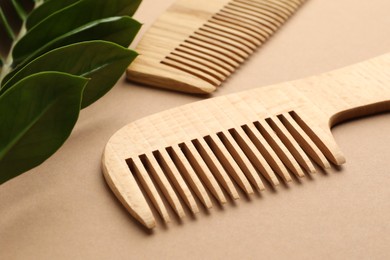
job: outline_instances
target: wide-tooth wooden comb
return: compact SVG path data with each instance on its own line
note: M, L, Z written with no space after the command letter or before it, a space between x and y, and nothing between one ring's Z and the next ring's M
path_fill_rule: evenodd
M130 66L127 71L127 78L134 81L154 86L193 93L211 93L243 62L276 31L306 0L178 0L165 12L156 21L142 38L137 47L137 51L141 54Z
M133 217L149 228L155 227L155 219L137 181L165 222L170 219L161 194L180 218L184 216L183 206L180 202L180 196L191 212L197 213L199 209L194 197L196 196L206 208L212 207L209 192L221 203L226 203L225 193L233 199L238 199L237 187L247 194L253 193L253 189L264 190L262 178L274 185L292 180L290 173L302 178L306 173L314 173L317 166L325 169L335 165L343 164L345 160L334 140L330 130L331 126L344 120L374 113L390 110L390 53L368 61L317 76L256 89L193 103L149 116L129 124L117 132L109 141L105 149L102 161L104 175L111 189Z

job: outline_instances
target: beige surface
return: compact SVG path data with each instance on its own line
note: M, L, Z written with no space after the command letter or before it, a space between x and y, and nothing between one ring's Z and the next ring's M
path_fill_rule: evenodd
M347 159L347 164L340 170L314 176L278 189L274 193L268 190L250 200L239 200L235 205L230 203L222 208L215 207L209 214L202 212L195 218L187 218L182 225L175 221L165 228L160 225L152 234L147 233L133 220L116 200L104 182L100 168L100 158L103 147L113 133L128 122L155 112L203 98L143 87L121 81L107 96L83 112L71 137L56 154L41 166L5 184L0 187L0 259L173 259L177 258L248 259L270 258L317 259L390 259L390 253L390 148L390 113L344 124L333 128L334 135ZM390 2L386 0L361 1L349 0L310 0L306 5L215 94L219 95L323 72L385 53L390 51ZM145 0L137 16L147 27L163 8L167 7L172 0L161 1Z

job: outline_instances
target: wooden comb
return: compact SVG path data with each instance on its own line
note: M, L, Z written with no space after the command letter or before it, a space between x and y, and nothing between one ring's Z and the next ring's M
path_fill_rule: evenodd
M104 175L111 189L133 217L149 228L155 227L155 219L138 182L164 221L169 222L169 215L160 195L161 193L180 218L184 216L183 206L180 202L180 198L194 214L200 210L194 198L196 196L206 208L212 207L209 192L221 203L226 203L225 193L233 199L238 199L236 186L249 195L254 189L261 190L265 188L260 176L273 185L278 185L279 181L288 182L292 180L290 173L302 178L306 173L316 172L315 164L324 169L331 167L331 163L337 165L343 164L345 160L334 140L330 130L331 126L347 119L390 110L390 53L368 61L317 76L256 89L193 103L152 115L129 124L117 132L109 141L105 149L102 161Z
M137 51L141 54L130 66L127 71L127 79L154 86L192 93L211 93L243 62L276 31L283 25L286 21L306 0L178 0L164 13L157 20L143 37L137 47Z

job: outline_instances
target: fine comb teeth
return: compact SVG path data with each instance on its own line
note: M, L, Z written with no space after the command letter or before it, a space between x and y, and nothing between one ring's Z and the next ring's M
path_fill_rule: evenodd
M133 217L149 228L155 227L155 219L143 192L165 222L169 222L170 218L166 205L170 206L180 219L185 215L184 207L194 213L199 211L198 199L205 208L212 208L211 195L221 204L227 201L225 194L233 199L239 199L238 189L247 194L264 190L263 179L273 185L292 180L291 173L300 178L316 171L315 164L323 169L342 164L345 160L331 134L330 126L347 119L379 112L390 110L390 54L332 72L295 81L259 88L236 94L209 99L162 112L133 122L118 131L110 140L105 149L102 162L104 175L111 189Z
M178 0L164 13L157 20L139 42L137 49L140 55L127 70L127 79L154 86L193 93L211 93L232 73L260 46L285 23L288 18L301 6L305 0Z

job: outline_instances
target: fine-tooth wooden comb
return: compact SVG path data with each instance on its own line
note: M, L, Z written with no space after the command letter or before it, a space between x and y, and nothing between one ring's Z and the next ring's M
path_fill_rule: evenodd
M178 0L164 13L157 20L143 37L137 46L137 50L140 54L127 70L127 79L154 86L193 93L211 93L246 59L274 33L278 30L295 11L306 1L303 0Z
M223 96L193 103L149 116L129 124L117 132L109 141L105 149L102 161L104 175L111 189L133 217L149 228L155 227L155 219L143 193L145 193L164 221L170 222L165 203L169 204L179 217L184 217L184 209L179 197L193 213L200 211L194 197L196 196L206 209L212 207L209 192L220 203L226 203L225 193L233 199L238 199L237 186L246 194L253 193L253 189L264 190L263 178L273 185L278 185L279 181L288 182L292 180L290 173L302 178L307 173L316 172L315 164L324 169L331 167L331 163L337 165L343 164L345 160L334 140L330 130L330 126L347 119L390 110L390 53L368 61L317 76L255 89L240 93Z

